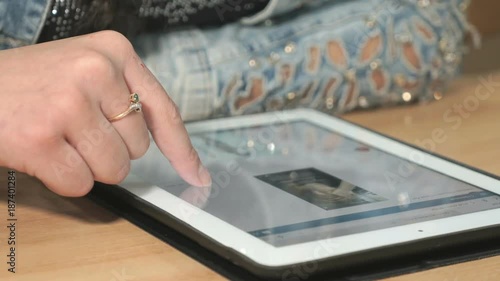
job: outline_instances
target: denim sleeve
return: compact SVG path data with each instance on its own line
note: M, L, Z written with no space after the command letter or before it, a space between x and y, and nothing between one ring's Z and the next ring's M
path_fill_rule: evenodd
M358 109L428 101L440 99L449 82L458 74L465 48L464 37L473 30L466 20L465 10L469 1L461 0L436 1L390 0L359 0L345 1L335 0L310 9L304 8L273 20L273 24L243 25L238 23L211 30L188 29L168 34L154 34L141 37L135 42L138 52L177 104L185 120L191 120L238 115L300 107L310 107L332 114L336 114Z
M0 50L24 46L36 43L44 23L49 7L49 0L0 0Z

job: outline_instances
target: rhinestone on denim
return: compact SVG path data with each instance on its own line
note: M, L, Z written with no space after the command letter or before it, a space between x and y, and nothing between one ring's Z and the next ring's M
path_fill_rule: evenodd
M250 59L248 62L249 66L253 68L259 67L258 66L258 62L254 59Z
M376 23L377 23L376 18L372 17L368 17L365 21L365 23L366 27L371 28L375 27Z
M271 52L270 56L269 54L269 59L271 63L275 63L279 61L280 60L280 56L279 54L275 52Z
M426 8L426 7L430 6L431 3L430 0L418 0L417 5L418 3L418 6L422 8Z
M292 53L296 50L294 49L296 48L294 43L291 42L287 44L286 45L284 48L284 52L290 54L288 53Z
M433 93L433 96L435 100L440 100L444 97L443 96L442 92L437 91Z
M330 97L326 99L326 108L329 110L333 109L334 105L334 99L331 97Z
M354 69L350 69L345 73L345 77L347 81L352 82L356 81L356 75L357 77L356 70Z
M358 103L360 107L364 108L368 108L370 105L366 97L362 96L361 95L358 99Z
M375 70L379 69L382 63L380 59L379 61L378 59L370 63L370 68L371 70Z
M290 100L292 100L296 98L296 93L294 92L289 92L287 95L287 99Z
M403 93L402 93L401 97L403 101L408 102L410 102L412 100L413 96L410 92L405 92Z
M397 74L395 75L394 76L394 80L397 86L398 85L400 87L404 87L406 85L407 81L406 77L402 74Z

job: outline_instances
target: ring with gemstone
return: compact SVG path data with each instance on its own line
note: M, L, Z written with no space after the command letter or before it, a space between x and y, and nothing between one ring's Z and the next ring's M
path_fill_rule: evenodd
M123 118L132 112L141 112L142 110L142 105L140 102L139 95L136 93L132 93L130 96L130 104L127 110L119 114L108 119L111 122L119 120Z

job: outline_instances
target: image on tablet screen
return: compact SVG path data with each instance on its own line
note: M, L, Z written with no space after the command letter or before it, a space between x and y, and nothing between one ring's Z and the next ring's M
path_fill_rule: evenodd
M325 173L313 168L309 168L256 176L259 179L269 184L304 200L325 210L331 210L355 206L370 203L378 202L386 200L386 199L346 181Z

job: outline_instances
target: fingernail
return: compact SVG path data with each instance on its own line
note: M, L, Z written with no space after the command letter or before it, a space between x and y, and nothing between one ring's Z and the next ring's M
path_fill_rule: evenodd
M208 170L202 165L200 165L198 172L198 176L201 183L203 187L208 187L212 185L212 181L211 176Z

